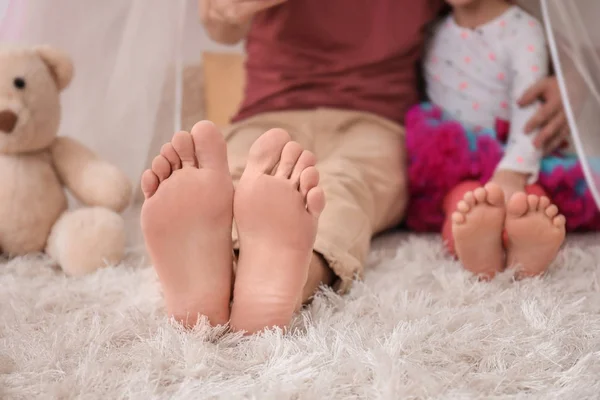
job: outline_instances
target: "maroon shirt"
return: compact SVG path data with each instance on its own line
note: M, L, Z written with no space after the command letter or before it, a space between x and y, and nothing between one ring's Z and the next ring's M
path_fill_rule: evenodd
M328 107L371 112L401 123L408 107L418 102L417 77L417 65L422 53L426 24L432 20L441 9L442 0L289 0L284 3L256 15L247 38L246 86L244 99L234 122L260 113L278 110L296 110Z

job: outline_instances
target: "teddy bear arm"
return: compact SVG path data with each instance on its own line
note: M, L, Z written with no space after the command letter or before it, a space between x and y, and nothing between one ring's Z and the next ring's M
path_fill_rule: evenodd
M66 137L57 137L51 149L54 165L61 180L77 199L88 206L99 206L108 208L117 212L123 211L129 204L132 191L131 183L125 174L120 171L117 167L101 159L89 149L74 139Z

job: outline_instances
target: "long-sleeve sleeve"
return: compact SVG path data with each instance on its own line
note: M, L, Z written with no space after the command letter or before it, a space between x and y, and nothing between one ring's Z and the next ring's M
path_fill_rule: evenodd
M537 181L542 156L542 152L534 146L533 142L536 136L536 131L526 135L525 128L527 123L540 107L539 101L525 107L518 106L518 100L525 92L530 87L548 74L549 61L543 27L536 21L531 20L528 24L524 24L520 31L509 44L507 48L510 74L506 77L509 81L510 87L510 128L507 147L503 158L499 164L496 170L507 170L529 174L529 183Z

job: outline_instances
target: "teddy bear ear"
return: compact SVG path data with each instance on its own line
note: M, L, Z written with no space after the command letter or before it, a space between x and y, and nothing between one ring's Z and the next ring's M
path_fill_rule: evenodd
M54 79L59 90L62 90L68 86L72 79L74 71L73 63L68 55L64 52L53 47L47 46L39 46L34 48L35 53L42 59L49 69Z

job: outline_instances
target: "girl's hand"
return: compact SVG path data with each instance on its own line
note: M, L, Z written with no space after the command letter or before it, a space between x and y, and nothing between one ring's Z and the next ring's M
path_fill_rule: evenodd
M538 148L543 149L546 154L550 153L562 146L564 141L569 137L570 132L563 106L558 82L556 77L553 76L542 79L528 89L519 100L519 106L526 106L531 104L537 100L541 100L543 104L534 116L530 119L525 128L526 133L530 133L537 129L540 129L534 141L534 145Z

